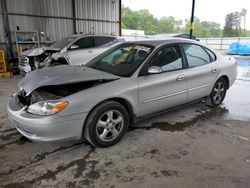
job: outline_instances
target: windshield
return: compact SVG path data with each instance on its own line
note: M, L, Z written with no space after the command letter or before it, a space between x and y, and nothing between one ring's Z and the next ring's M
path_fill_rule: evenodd
M120 76L124 77L128 77L131 76L147 57L152 52L153 48L154 47L146 45L131 43L126 43L118 46L112 49L100 56L87 63L86 66L91 68L106 72Z
M76 37L68 37L63 39L62 39L51 45L52 48L57 48L61 49L65 47L71 43L72 41L76 39Z

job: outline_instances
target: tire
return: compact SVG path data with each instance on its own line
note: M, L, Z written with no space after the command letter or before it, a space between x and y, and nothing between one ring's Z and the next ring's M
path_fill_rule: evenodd
M217 80L215 84L209 97L208 107L209 106L215 107L220 105L223 101L226 95L227 85L226 81L224 80L226 79L221 78Z
M97 147L108 147L117 143L125 134L129 125L129 116L127 111L125 107L119 103L114 101L107 101L102 103L93 109L90 113L85 124L84 129L84 135L87 140L93 145Z

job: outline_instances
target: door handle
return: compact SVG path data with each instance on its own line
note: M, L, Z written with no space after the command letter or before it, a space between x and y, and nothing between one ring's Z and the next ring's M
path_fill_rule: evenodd
M179 76L178 76L176 80L179 81L181 81L185 79L185 75L181 75Z
M212 68L211 72L214 73L218 72L217 71L217 68Z

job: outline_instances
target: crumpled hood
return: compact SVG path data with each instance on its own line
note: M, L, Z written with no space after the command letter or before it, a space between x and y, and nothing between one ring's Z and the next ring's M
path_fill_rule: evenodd
M86 81L99 80L113 80L118 79L121 77L111 74L107 73L93 69L83 66L78 66L60 65L62 66L48 67L44 67L46 68L36 70L29 73L19 82L18 86L20 90L24 90L27 97L32 91L33 91L38 88L43 86L47 86L58 85L74 83Z
M28 57L33 56L37 56L43 53L48 50L53 51L60 51L60 50L59 48L43 47L38 47L40 48L36 48L28 50L27 50L21 53L21 55L26 56L30 56Z

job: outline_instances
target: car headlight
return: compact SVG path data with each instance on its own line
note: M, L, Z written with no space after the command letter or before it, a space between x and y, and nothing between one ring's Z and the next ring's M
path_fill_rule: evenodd
M33 104L28 107L28 112L33 114L40 115L44 115L44 116L48 115L52 115L57 113L61 111L67 107L69 103L68 101L54 100L49 100L47 101L41 101Z

